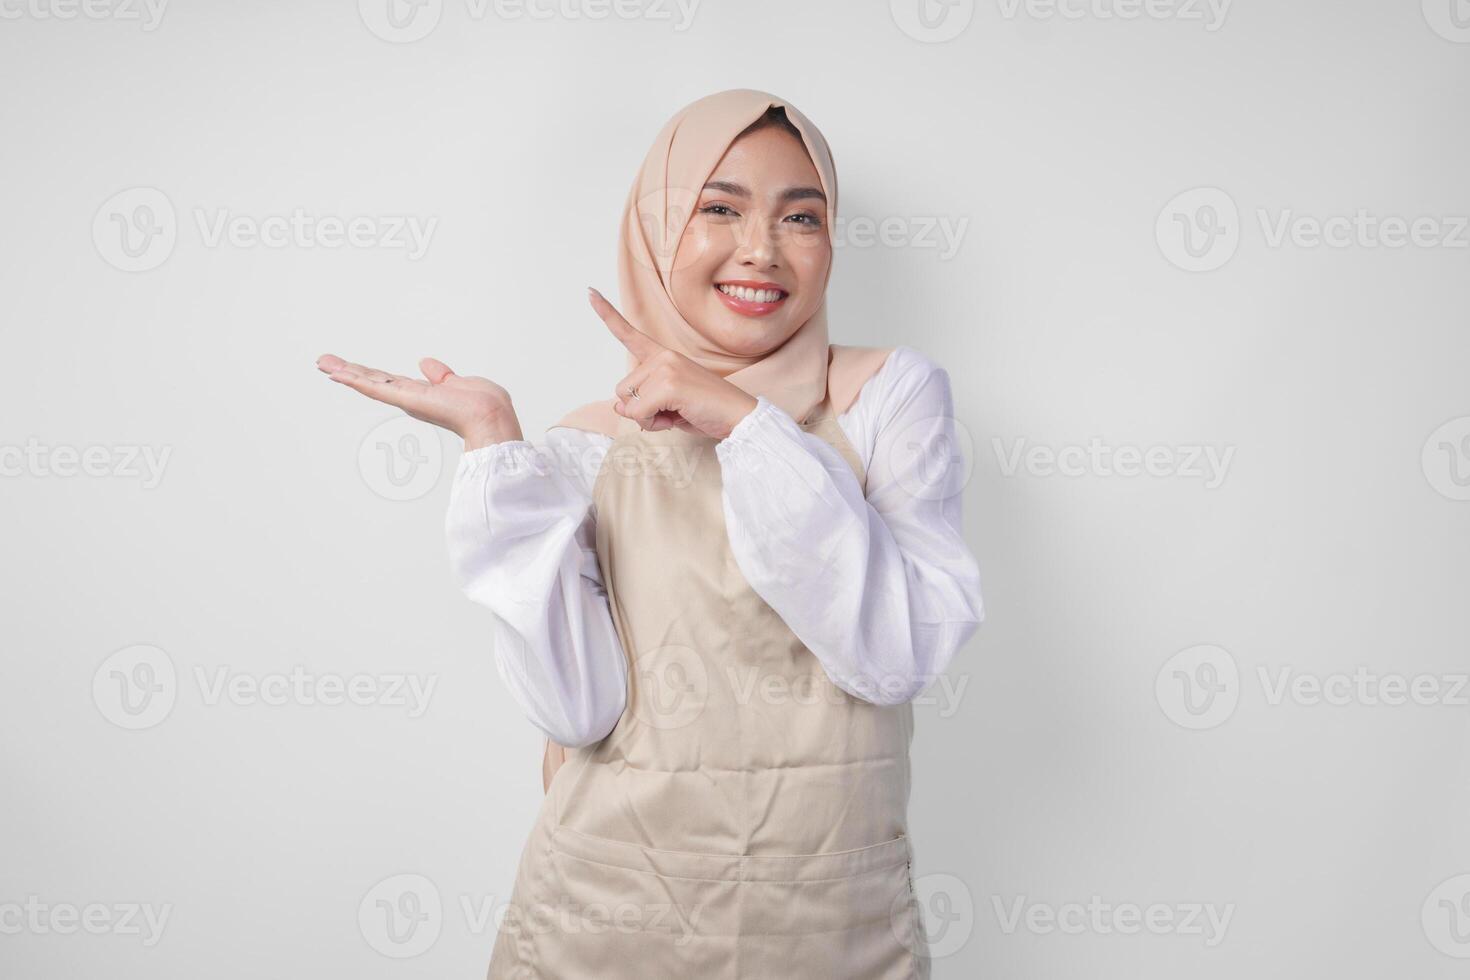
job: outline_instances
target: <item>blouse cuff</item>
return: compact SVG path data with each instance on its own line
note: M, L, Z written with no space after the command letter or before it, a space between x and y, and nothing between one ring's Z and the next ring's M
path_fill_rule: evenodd
M715 447L717 458L723 462L737 462L752 456L751 450L770 445L771 440L789 436L790 432L782 433L783 421L795 429L795 425L778 406L763 395L758 395L756 406L734 426L726 438L716 443Z
M531 441L522 439L503 441L466 451L461 456L458 468L460 475L475 473L486 469L495 474L511 474L532 471L543 476L547 471L547 463L542 454Z

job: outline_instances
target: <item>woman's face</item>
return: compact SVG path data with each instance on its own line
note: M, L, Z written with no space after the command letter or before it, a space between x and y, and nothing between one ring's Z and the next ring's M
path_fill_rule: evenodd
M826 225L826 205L819 175L800 139L778 127L767 127L735 140L709 177L676 252L670 290L675 306L691 326L714 345L733 353L756 357L776 349L801 327L821 305L832 250Z

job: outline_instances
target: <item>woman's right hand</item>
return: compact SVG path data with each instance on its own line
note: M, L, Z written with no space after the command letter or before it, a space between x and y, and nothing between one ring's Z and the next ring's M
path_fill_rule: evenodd
M327 353L318 359L316 367L332 379L376 400L396 406L411 416L454 432L464 440L466 451L505 441L523 439L508 391L488 378L457 376L448 366L433 358L424 358L418 363L425 380L391 374L346 361Z

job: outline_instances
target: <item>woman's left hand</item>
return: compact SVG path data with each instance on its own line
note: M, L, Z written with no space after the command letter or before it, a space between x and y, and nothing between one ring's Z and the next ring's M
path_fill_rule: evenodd
M663 346L631 325L598 291L589 287L589 297L594 309L615 336L638 360L638 366L618 383L614 408L618 414L636 421L647 432L679 427L717 439L725 439L737 423L757 406L756 398L685 356ZM630 389L637 390L637 397L629 395Z

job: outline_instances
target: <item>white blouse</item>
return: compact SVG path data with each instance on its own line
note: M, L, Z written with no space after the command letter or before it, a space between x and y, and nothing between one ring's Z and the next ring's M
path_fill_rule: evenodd
M948 373L913 348L897 346L837 422L866 468L866 495L849 465L828 442L806 431L766 397L714 447L721 467L723 508L733 556L748 583L819 660L832 683L854 696L880 705L912 701L943 669L984 618L978 567L962 536L963 463L957 445ZM628 663L613 624L595 550L593 483L612 438L556 425L546 431L544 447L523 439L481 447L462 455L452 486L446 529L453 569L466 596L491 611L490 630L498 672L531 721L555 742L568 747L594 743L612 732L626 705Z

